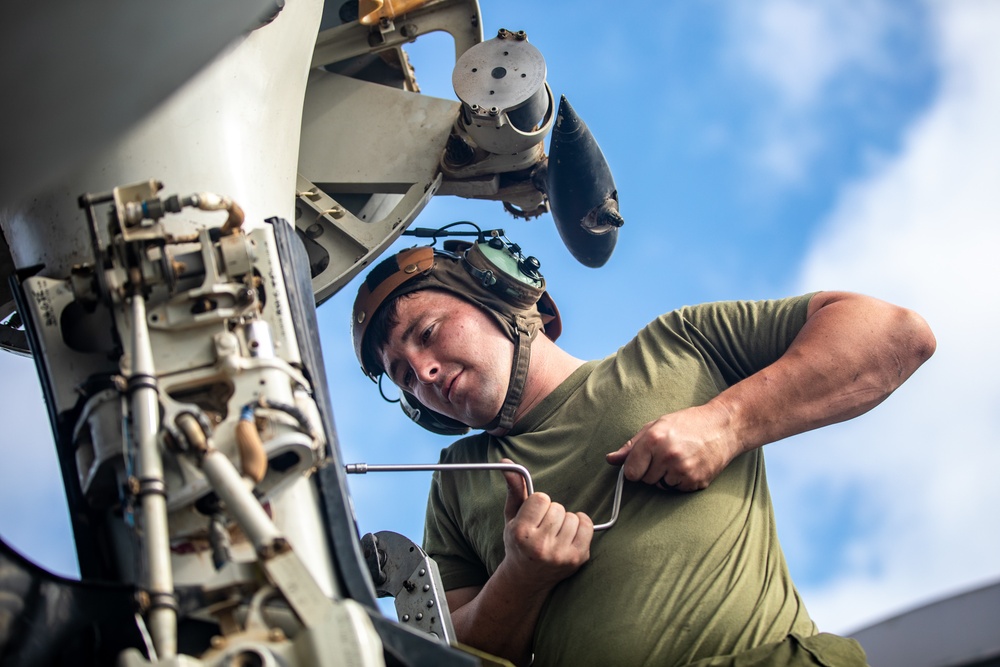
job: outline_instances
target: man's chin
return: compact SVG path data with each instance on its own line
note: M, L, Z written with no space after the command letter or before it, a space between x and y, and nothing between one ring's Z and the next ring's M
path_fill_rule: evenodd
M488 417L476 416L461 416L453 418L467 425L472 429L485 429L494 421L495 416Z

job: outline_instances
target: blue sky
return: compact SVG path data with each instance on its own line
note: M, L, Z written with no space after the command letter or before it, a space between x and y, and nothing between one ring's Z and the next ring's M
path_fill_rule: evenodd
M549 216L527 222L513 220L495 203L436 198L417 222L426 227L471 218L484 227L500 227L538 259L565 320L561 344L578 357L595 358L611 353L654 316L681 305L717 299L774 297L820 289L853 289L911 307L926 316L939 340L937 355L885 404L857 420L769 446L766 454L780 533L793 574L814 617L823 629L844 632L922 603L1000 578L1000 526L993 515L1000 498L992 473L999 468L1000 355L994 342L997 269L1000 154L1000 5L979 0L816 2L782 0L671 2L616 6L605 2L483 1L484 31L489 38L501 27L525 31L547 60L549 83L557 97L565 94L596 135L615 173L625 222L614 257L599 271L579 266L563 248ZM0 535L59 573L75 570L60 482L32 363L4 354L0 366L10 388L0 411L6 433L0 483L4 512ZM322 336L344 462L433 462L449 441L416 428L361 375L351 350L347 322L356 281L319 309ZM361 532L392 530L420 539L428 477L416 472L350 478ZM451 39L441 35L422 39L409 49L423 92L450 98Z

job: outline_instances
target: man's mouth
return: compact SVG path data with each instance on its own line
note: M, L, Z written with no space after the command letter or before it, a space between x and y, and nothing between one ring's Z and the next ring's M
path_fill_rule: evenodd
M451 403L451 394L455 384L456 379L457 379L461 372L460 372L455 375L448 381L444 387L443 396L446 402Z

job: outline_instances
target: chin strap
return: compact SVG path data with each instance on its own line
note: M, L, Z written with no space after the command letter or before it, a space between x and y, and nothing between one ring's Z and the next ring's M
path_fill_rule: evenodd
M519 315L514 318L518 336L515 346L508 389L504 402L499 413L484 429L492 434L499 436L505 435L513 425L515 413L522 399L527 377L529 364L531 343L537 330L528 324L526 319Z

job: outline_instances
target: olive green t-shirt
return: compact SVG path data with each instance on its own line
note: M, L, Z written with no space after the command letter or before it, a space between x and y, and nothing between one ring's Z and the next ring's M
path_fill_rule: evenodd
M793 584L777 538L761 449L736 457L705 491L681 494L626 480L618 522L611 529L594 535L589 562L555 588L541 614L534 636L535 665L682 665L708 657L738 652L785 639L791 632L806 637L817 632ZM607 465L604 455L619 448L645 424L661 415L705 403L728 387L780 358L805 322L809 296L779 301L718 303L686 308L658 317L613 356L584 364L500 439L482 433L462 439L443 451L441 462L496 462L505 457L529 468L536 491L544 491L570 511L584 511L597 523L608 521L618 469ZM446 590L484 584L502 561L506 486L499 472L436 472L429 495L424 548L438 563Z

